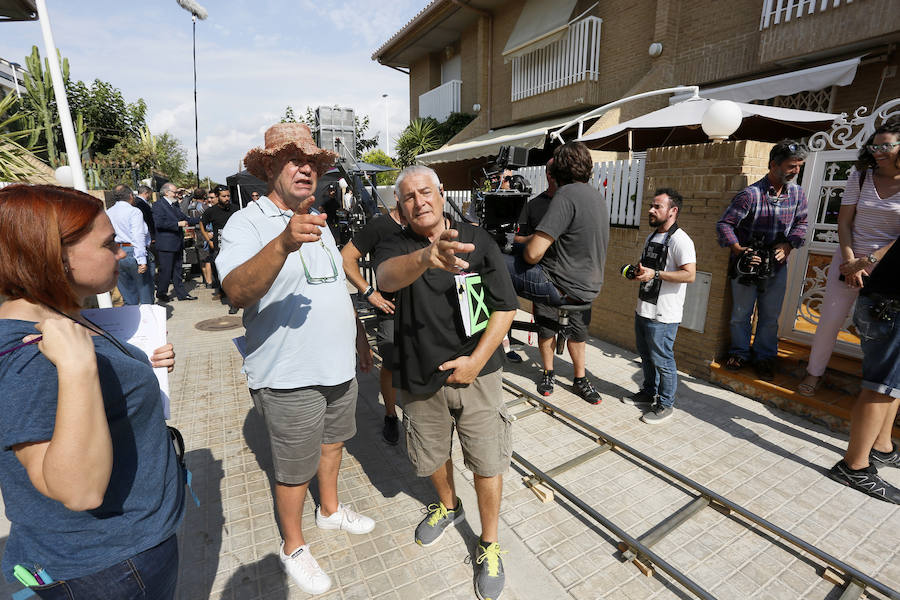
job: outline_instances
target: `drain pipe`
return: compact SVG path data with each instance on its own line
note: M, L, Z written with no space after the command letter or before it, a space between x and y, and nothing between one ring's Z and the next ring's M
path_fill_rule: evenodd
M487 55L487 70L488 74L487 81L487 111L486 118L488 131L492 130L492 103L493 63L493 16L491 12L474 7L459 0L451 0L451 2L461 7L473 11L487 19L488 34Z

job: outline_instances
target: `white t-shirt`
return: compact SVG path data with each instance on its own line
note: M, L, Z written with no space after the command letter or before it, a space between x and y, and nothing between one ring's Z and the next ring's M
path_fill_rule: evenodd
M661 281L659 296L656 305L638 299L636 313L642 317L664 323L681 323L687 284ZM667 259L664 271L676 271L681 266L692 263L696 263L696 256L694 243L685 231L679 228L670 238ZM654 233L650 241L660 243L665 239L666 233Z
M255 304L244 309L243 322L246 332L246 355L243 369L251 389L267 388L290 389L314 385L337 385L352 379L356 372L356 317L347 287L340 254L328 227L323 227L321 243L308 243L288 256L280 272L266 294ZM267 197L263 196L232 216L221 233L221 249L215 262L221 280L260 251L263 247L282 232L293 213L279 210ZM308 282L329 278L336 276L335 281L315 283Z

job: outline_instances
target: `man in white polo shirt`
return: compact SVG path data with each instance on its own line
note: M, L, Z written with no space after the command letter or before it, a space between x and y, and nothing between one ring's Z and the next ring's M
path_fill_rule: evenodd
M317 595L329 590L332 581L312 556L302 533L301 516L309 482L316 475L321 501L316 511L316 525L323 529L341 529L357 534L372 531L375 522L338 502L337 481L344 442L356 434L356 354L359 349L361 367L367 371L373 362L363 328L356 318L343 273L340 254L326 224L326 215L311 210L318 177L332 165L337 156L316 146L306 125L286 122L267 129L264 148L253 148L243 159L248 172L267 182L269 192L232 216L221 233L221 249L215 261L224 291L234 306L244 308L243 321L247 333L244 367L254 404L266 422L272 449L275 474L275 503L283 539L279 554L283 567L303 591Z
M654 229L646 241L635 279L640 285L635 317L636 346L641 357L643 372L643 384L640 391L621 401L640 407L644 412L641 421L650 424L657 424L673 416L677 381L677 370L674 357L674 342L682 316L687 284L694 281L696 270L696 253L692 240L676 223L683 201L682 196L672 188L662 188L655 191L648 214L648 222Z

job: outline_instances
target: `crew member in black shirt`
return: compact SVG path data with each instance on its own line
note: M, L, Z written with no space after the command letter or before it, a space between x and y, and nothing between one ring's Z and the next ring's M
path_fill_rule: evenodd
M419 476L430 476L440 500L429 507L429 513L416 529L415 541L424 547L436 541L447 527L465 518L455 490L450 456L452 429L457 429L466 465L473 471L482 527L475 564L475 587L480 598L498 598L505 582L497 533L503 474L508 468L511 453L509 423L501 389L502 357L499 346L517 311L517 299L499 247L484 230L470 224L452 222L445 216L443 191L434 170L416 165L402 170L394 187L407 228L376 248L377 278L381 290L396 291L395 341L399 362L393 378L404 416L409 456ZM454 276L472 272L462 284L472 284L473 315L479 316L485 308L490 313L485 328L467 337L459 295L462 286Z
M220 295L221 303L229 305L229 314L236 314L239 309L230 304L222 289L215 263L215 258L218 254L220 246L220 233L224 228L227 222L236 211L232 203L229 188L220 184L215 190L217 197L217 204L209 207L203 212L200 219L204 227L198 228L209 244L212 257L213 285ZM205 226L211 224L213 230L211 236Z
M877 467L900 467L900 452L897 445L892 443L891 432L900 404L900 278L900 238L890 244L877 250L867 257L860 257L841 265L841 274L848 276L866 267L875 258L876 265L857 299L854 320L863 354L862 368L863 374L862 388L851 413L850 437L846 454L829 472L830 478L884 501L900 504L900 489L886 482L878 475Z
M344 271L347 278L377 311L378 323L377 337L378 349L382 362L380 373L380 387L385 407L385 413L382 437L388 444L395 445L399 440L399 421L395 408L396 399L393 384L393 375L395 358L394 345L394 294L386 292L382 293L369 284L360 271L359 259L367 255L373 255L376 248L385 240L402 231L398 209L396 205L385 215L379 215L370 221L341 250ZM374 269L378 266L370 261L370 268Z

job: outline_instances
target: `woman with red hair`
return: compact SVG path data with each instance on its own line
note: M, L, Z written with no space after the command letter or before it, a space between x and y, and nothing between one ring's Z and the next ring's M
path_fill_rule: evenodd
M38 583L30 588L41 598L91 599L174 598L178 566L176 531L184 512L183 476L163 418L159 387L151 366L173 368L174 352L170 344L156 350L150 360L138 348L119 341L83 316L80 309L87 297L108 291L116 284L118 261L126 255L115 241L113 228L99 200L78 191L50 186L15 185L0 189L0 296L6 297L0 309L0 484L10 529L2 562L2 572L11 581L27 569Z

